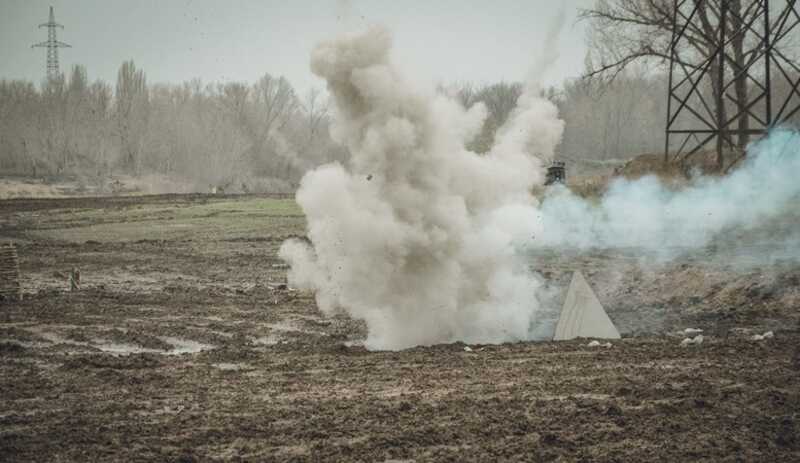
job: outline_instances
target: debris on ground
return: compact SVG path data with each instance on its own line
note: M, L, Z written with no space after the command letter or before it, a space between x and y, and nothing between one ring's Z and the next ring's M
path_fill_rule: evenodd
M699 335L693 338L687 338L682 341L681 341L680 345L686 347L684 346L695 345L701 345L704 340L704 339L703 335Z
M322 314L311 291L273 291L266 285L286 284L287 270L271 268L285 235L304 236L305 222L301 215L274 220L264 209L279 200L256 198L228 200L230 212L217 221L204 219L213 200L201 195L10 201L1 204L0 227L29 242L19 245L26 300L0 306L0 429L0 461L248 460L383 461L391 459L492 461L528 453L531 460L646 461L655 454L671 461L708 460L797 461L797 388L790 387L800 371L800 328L797 309L800 298L800 264L792 260L761 272L731 268L729 255L686 256L655 271L641 270L635 254L600 251L592 255L548 252L530 260L566 289L576 267L584 268L613 322L627 337L607 351L587 347L594 337L564 343L518 342L486 346L463 343L427 346L395 352L369 351L366 324L336 312ZM217 348L179 355L161 355L163 338L177 338ZM710 340L705 346L679 348L687 327L703 328ZM67 293L69 269L75 265L91 278L77 293ZM776 278L777 295L768 299L747 290L767 276ZM137 239L163 236L157 250ZM232 224L237 216L237 236L219 240ZM773 338L756 343L749 338L778 329ZM115 228L121 233L97 236L98 226ZM153 219L143 228L133 221L140 213ZM248 288L243 294L217 288ZM176 213L152 213L165 207Z
M587 344L587 347L600 347L611 348L612 346L611 342L601 343L597 340L593 340Z
M773 338L775 334L771 331L767 331L766 333L753 335L751 338L754 341L761 341L767 339Z
M702 333L703 331L702 329L692 328L685 328L687 329L683 330L683 333L687 335L693 335Z

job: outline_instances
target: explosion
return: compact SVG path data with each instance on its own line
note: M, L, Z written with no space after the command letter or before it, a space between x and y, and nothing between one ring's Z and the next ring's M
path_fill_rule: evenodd
M311 70L325 79L338 111L331 135L349 148L352 158L347 168L339 164L327 165L305 174L296 197L307 218L311 248L295 240L283 244L279 255L291 264L289 280L296 287L315 291L318 305L325 314L342 309L355 318L365 320L368 327L368 349L400 349L413 346L456 341L491 343L530 339L536 325L541 283L518 252L520 230L519 211L535 210L537 203L528 190L544 179L540 159L551 157L564 129L554 104L540 97L537 84L529 85L505 127L499 129L495 147L485 156L467 151L464 145L478 134L487 112L481 104L466 110L453 100L430 89L417 89L408 83L390 61L391 38L387 30L376 26L365 32L321 44L313 52Z
M487 111L481 104L466 108L444 94L410 85L390 60L391 38L386 29L377 27L321 44L312 53L311 71L326 80L337 110L331 136L350 150L349 165L329 164L306 173L295 198L305 213L311 246L296 240L284 242L279 255L290 264L289 282L297 288L314 291L319 308L328 315L340 310L368 324L368 349L396 349L447 342L492 343L549 338L552 332L551 292L531 268L531 257L524 252L538 248L572 249L634 247L669 258L675 255L673 248L697 249L725 230L750 228L783 212L800 193L800 186L792 175L800 166L800 134L780 129L749 147L749 156L740 168L727 177L702 178L682 190L667 189L654 177L615 181L598 204L587 202L560 186L549 191L541 205L529 191L543 181L542 160L551 159L564 131L555 106L540 95L539 74L554 58L552 42L543 48L549 52L541 58L506 124L498 129L493 149L480 155L464 148L481 130ZM553 43L558 27L547 36Z

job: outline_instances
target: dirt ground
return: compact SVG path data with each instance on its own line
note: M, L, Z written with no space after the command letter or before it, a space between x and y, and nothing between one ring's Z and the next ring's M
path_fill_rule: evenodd
M286 198L167 196L0 201L0 239L18 243L25 301L0 304L0 461L601 461L800 461L800 329L800 265L754 238L726 255L714 247L666 262L648 262L633 251L574 253L541 252L531 256L531 263L555 288L563 288L574 269L582 270L625 337L608 348L587 346L587 340L478 346L444 345L393 352L368 352L361 346L365 325L342 316L324 319L315 308L313 296L285 286L286 267L275 255L284 238L303 235L304 218L292 200ZM684 328L704 329L702 345L681 346ZM82 290L69 293L66 275L73 266L81 269ZM773 330L774 338L754 342L752 334Z

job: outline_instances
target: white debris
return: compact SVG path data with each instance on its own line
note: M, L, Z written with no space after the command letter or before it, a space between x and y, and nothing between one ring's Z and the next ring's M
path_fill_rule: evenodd
M761 341L767 339L773 338L774 337L774 333L772 331L768 331L762 334L757 334L752 336L751 339L755 341Z
M468 346L465 346L463 350L466 352L473 352L473 349Z
M587 344L587 347L603 347L608 348L612 347L612 346L611 342L601 343L597 340L593 340Z
M704 339L703 335L699 335L693 338L687 338L682 341L681 341L680 345L685 347L690 345L697 344L697 345L702 344L702 343Z
M685 328L687 329L683 330L683 333L689 335L699 334L703 332L703 330L702 329L692 328Z

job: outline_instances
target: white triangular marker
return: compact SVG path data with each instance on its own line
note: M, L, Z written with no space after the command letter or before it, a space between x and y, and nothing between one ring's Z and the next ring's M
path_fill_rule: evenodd
M621 335L610 319L596 296L583 276L579 271L575 271L572 278L555 332L553 340L568 340L580 337L584 338L619 339Z

